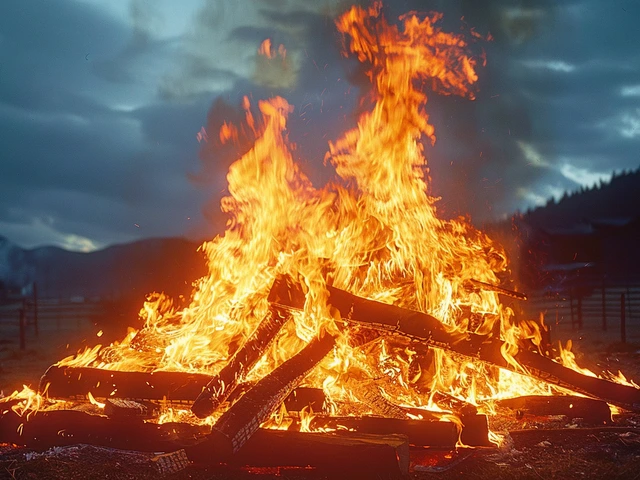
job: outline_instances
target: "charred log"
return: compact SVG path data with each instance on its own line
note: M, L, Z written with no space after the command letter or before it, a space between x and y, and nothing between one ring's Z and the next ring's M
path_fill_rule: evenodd
M313 418L310 423L310 429L331 429L340 430L349 429L360 433L381 434L388 434L395 433L405 435L409 438L410 445L424 447L454 448L459 440L464 444L470 446L492 446L488 436L489 429L486 415L477 415L469 416L463 419L462 429L455 423L446 421L399 419L367 416L363 417L335 417L319 415Z
M173 423L159 425L131 419L121 420L70 410L45 411L21 417L9 409L0 415L0 442L26 446L35 450L43 451L53 447L83 444L146 452L175 452L184 449L191 460L208 465L215 465L219 463L211 454L208 443L202 443L210 427ZM228 460L227 465L236 467L248 465L258 467L281 466L310 466L318 470L391 474L408 473L409 451L407 438L399 435L369 435L347 432L338 434L306 433L259 429L239 452Z
M44 411L21 416L10 410L5 410L0 417L0 443L13 443L17 445L23 445L39 450L45 450L49 448L83 443L120 449L155 452L160 451L173 451L203 439L209 431L209 427L203 427L186 424L169 423L160 425L133 418L116 419L100 415L94 415L79 411L67 410Z
M359 474L394 475L407 474L409 467L409 444L406 436L393 434L387 435L374 435L350 432L333 433L305 433L289 431L259 429L236 454L228 459L226 463L230 466L279 467L312 467L319 470L347 475ZM208 449L199 446L186 449L188 456L195 463L211 464L211 455Z
M90 392L97 400L120 399L134 401L150 407L149 403L167 402L181 404L193 402L211 379L209 375L183 372L143 372L115 371L86 367L68 367L52 365L41 378L39 390L46 393L49 398L82 401L87 401L87 396ZM289 411L300 410L304 401L311 402L315 411L320 409L325 398L321 390L311 389L307 392L294 390L292 397L300 395L300 400L286 398L286 406ZM232 402L235 397L250 390L255 384L240 384L233 391L227 401Z
M335 338L326 333L322 339L315 338L297 354L285 362L259 381L228 410L219 419L214 426L208 439L202 447L209 450L210 454L221 460L226 459L239 450L255 432L263 422L267 420L293 390L306 376L333 348L335 344Z
M499 400L494 403L499 408L508 408L515 411L520 415L548 416L549 415L563 415L571 419L576 418L581 418L590 423L607 424L612 422L612 414L609 406L606 402L590 398L571 396L523 396L514 398Z
M96 398L121 398L139 401L156 400L165 400L177 402L195 399L206 385L210 379L208 375L182 372L140 372L116 371L85 367L68 367L52 365L41 378L39 392L46 392L49 398L64 399L75 399L84 400L89 392Z
M246 342L233 356L217 375L210 380L191 406L191 411L200 418L204 418L210 415L224 402L239 383L262 356L284 324L289 318L288 314L276 308L271 308L269 313L262 321Z

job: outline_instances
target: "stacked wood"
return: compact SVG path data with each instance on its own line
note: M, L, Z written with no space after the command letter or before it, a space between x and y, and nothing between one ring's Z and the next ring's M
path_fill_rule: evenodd
M287 313L279 309L271 307L270 311L243 345L217 375L210 380L191 406L192 412L200 418L204 418L212 414L229 396L246 375L262 356L289 317Z
M333 348L335 344L335 338L326 333L322 338L315 338L297 354L257 382L255 386L244 395L221 416L214 426L206 442L199 446L217 459L225 460L238 451L255 432L264 421L266 421L307 375Z
M584 375L531 351L520 349L513 359L523 368L518 368L506 361L501 352L503 342L495 338L481 336L473 333L448 333L437 319L427 314L359 297L328 285L329 297L328 303L339 311L342 318L346 321L378 330L406 336L429 346L444 349L469 358L483 361L495 366L509 369L586 396L597 398L630 410L640 410L640 389L598 378ZM274 304L287 308L301 308L300 299L300 287L286 277L281 277L274 282L270 296Z

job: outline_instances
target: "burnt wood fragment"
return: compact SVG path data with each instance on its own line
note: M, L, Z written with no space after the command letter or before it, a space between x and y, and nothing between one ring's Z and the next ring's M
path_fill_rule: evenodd
M273 307L240 349L235 353L227 364L221 369L219 373L210 380L196 399L191 407L191 411L200 418L204 418L212 414L228 397L245 376L262 356L284 324L289 319L290 315L282 310Z
M113 398L107 398L104 403L104 414L110 417L119 418L130 417L144 417L148 415L148 409L146 405L132 400Z

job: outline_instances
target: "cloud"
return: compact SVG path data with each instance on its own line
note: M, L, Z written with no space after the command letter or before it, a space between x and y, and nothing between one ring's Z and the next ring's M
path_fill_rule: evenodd
M578 68L574 65L560 60L524 60L520 63L525 67L531 69L538 69L547 70L552 72L569 73L573 72Z
M68 250L73 251L87 252L94 251L104 246L88 238L71 233L65 233L56 229L54 218L41 218L35 217L24 223L17 223L0 221L0 231L24 248L31 248L39 246L43 244L56 245Z

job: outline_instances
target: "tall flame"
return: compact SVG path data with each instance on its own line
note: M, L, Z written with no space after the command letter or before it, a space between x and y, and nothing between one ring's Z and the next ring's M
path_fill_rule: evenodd
M502 353L511 361L518 341L528 338L540 342L540 332L535 322L515 322L511 310L501 305L497 293L469 288L470 280L495 284L508 265L502 249L463 219L444 221L436 215L437 200L429 195L429 180L422 139L435 142L435 131L424 108L428 99L422 88L427 85L436 93L473 99L477 63L464 36L442 32L437 25L441 14L402 16L400 26L387 24L378 2L369 8L353 7L336 20L337 29L345 35L350 52L367 65L372 87L372 109L361 116L357 127L330 144L325 160L334 164L338 177L322 188L315 188L293 160L285 126L292 107L281 96L258 102L259 116L255 117L245 96L246 125L224 124L219 136L221 141L233 141L239 131L253 131L257 139L251 150L232 164L227 175L230 195L222 200L222 210L230 215L225 234L201 245L208 262L209 274L197 282L189 307L178 309L166 295L152 294L140 313L146 322L140 331L132 331L122 342L86 351L82 356L60 362L64 365L85 365L118 370L173 370L217 373L268 312L267 294L275 276L284 273L301 278L307 290L305 311L294 315L249 377L259 378L296 352L323 328L338 334L328 303L327 282L358 295L428 313L439 319L447 329L498 335L506 342ZM308 382L324 389L334 401L358 402L353 385L375 379L379 394L399 404L428 407L436 390L472 402L498 396L548 391L548 387L512 372L489 372L482 364L457 359L442 351L416 352L412 347L380 338L360 348L352 347L343 333L334 352L311 373ZM260 47L271 56L270 43Z

